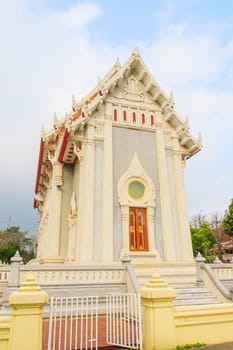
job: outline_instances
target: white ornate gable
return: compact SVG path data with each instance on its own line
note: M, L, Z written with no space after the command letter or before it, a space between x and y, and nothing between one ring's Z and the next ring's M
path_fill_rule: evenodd
M118 193L119 201L120 205L135 205L135 201L131 198L129 194L128 189L130 183L136 180L140 180L145 186L145 194L141 200L136 202L137 206L146 206L155 207L155 188L153 182L146 172L141 163L136 153L135 153L131 162L127 170L123 173L118 182Z

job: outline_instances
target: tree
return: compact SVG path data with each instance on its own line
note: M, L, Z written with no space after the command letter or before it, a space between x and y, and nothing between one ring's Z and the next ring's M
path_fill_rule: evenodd
M223 220L223 228L225 232L226 233L231 236L233 236L233 199L231 199L231 202L228 208L229 209L225 211L225 214Z
M23 258L24 264L35 257L35 237L33 236L28 237L28 232L24 231L20 231L20 227L16 226L11 226L4 231L0 231L0 260L4 263L10 263L10 259L15 253L18 250L20 254Z
M5 244L0 247L0 259L2 262L3 263L10 263L10 261L11 257L15 254L18 249L19 251L19 246L13 243L10 243L6 242Z
M192 222L194 226L194 228L200 228L202 224L207 222L206 217L206 216L204 213L203 215L201 211L197 214L192 216Z
M201 228L196 228L190 227L191 232L192 242L194 254L195 255L199 252L205 257L207 262L211 262L215 259L211 251L211 248L217 243L217 239L213 236L211 231L207 223L202 223L200 227Z
M211 227L213 229L217 229L222 227L223 216L217 211L211 214L210 228Z

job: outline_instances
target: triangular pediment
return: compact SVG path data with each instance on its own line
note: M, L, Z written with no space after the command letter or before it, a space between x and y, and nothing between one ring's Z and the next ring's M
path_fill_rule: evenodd
M115 98L120 100L119 103L121 103L121 101L125 101L127 104L127 101L131 102L151 104L158 106L158 105L145 90L145 86L137 79L133 73L129 77L122 79L121 83L112 90L108 95L108 97Z
M155 127L156 119L154 114L155 110L161 112L163 128L172 130L177 135L180 144L182 148L187 151L188 157L200 150L202 145L200 139L195 139L190 133L188 123L180 117L174 108L174 104L173 93L169 96L164 92L155 80L141 57L137 49L135 49L130 56L124 65L121 65L118 58L108 73L102 78L91 92L84 98L80 102L76 102L74 96L72 100L72 110L56 127L55 133L60 130L76 128L77 125L81 126L88 122L89 119L96 116L103 108L104 103L112 99L112 104L121 106L127 110L127 103L131 108L132 115L139 113L142 121L143 115L147 113L147 117L149 121L145 122L144 127L148 126ZM133 117L132 124L134 124L134 117L137 121L138 116Z
M99 83L102 88L104 94L106 98L113 95L117 97L121 97L129 100L139 102L143 101L147 103L153 103L161 107L163 107L166 102L169 103L169 98L154 79L150 72L143 61L137 49L135 49L127 61L122 67L120 64L118 59L116 63L110 71ZM118 95L120 89L123 91Z

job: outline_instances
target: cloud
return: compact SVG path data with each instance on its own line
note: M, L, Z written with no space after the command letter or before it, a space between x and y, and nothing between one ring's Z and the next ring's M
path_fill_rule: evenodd
M226 48L219 43L218 40L209 33L190 33L185 25L170 25L161 36L151 45L146 46L145 50L154 71L158 72L158 78L164 81L174 88L185 87L191 88L196 85L207 84L209 85L217 79L223 68L222 62L227 58Z
M62 26L63 26L68 29L75 30L85 29L93 20L97 19L101 15L101 11L100 7L95 4L91 3L78 3L66 10L61 11L56 14L55 13L54 20L57 21Z
M100 24L104 9L96 2L77 2L65 8L43 8L43 12L33 9L29 0L0 1L0 40L1 54L0 74L1 112L4 127L1 127L1 140L5 147L0 149L1 160L4 165L0 175L3 180L0 184L5 206L0 208L0 218L10 216L12 203L8 205L7 196L14 182L14 192L21 198L28 199L23 205L27 216L31 209L39 146L41 123L45 124L46 129L51 128L54 110L61 119L71 108L71 94L75 94L77 100L81 99L111 67L118 55L123 63L134 47L138 46L145 62L164 91L174 90L176 111L184 118L189 113L191 131L196 137L200 130L203 135L204 150L189 161L186 170L190 210L222 210L232 190L224 184L231 179L232 166L227 165L231 156L233 126L231 108L233 93L233 38L223 41L220 35L216 35L217 30L212 31L213 25L201 32L192 27L187 18L175 23L171 5L160 17L166 18L153 41L135 41L126 45L112 45L96 38L92 26L95 21ZM20 188L26 192L20 196ZM25 182L28 188L21 186ZM40 2L33 2L34 6Z

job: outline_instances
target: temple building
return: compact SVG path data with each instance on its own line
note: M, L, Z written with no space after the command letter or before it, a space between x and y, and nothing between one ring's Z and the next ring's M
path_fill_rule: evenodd
M183 120L174 109L173 95L167 96L154 79L140 56L139 51L135 49L125 64L121 65L118 59L104 78L100 80L91 92L78 103L73 96L71 112L59 121L55 115L53 129L48 132L42 131L35 194L34 206L38 209L40 217L37 258L33 263L46 264L70 263L74 264L107 263L119 262L124 256L129 256L131 261L152 264L166 264L193 263L193 256L184 182L184 168L187 160L201 150L201 139L191 136L187 119Z

